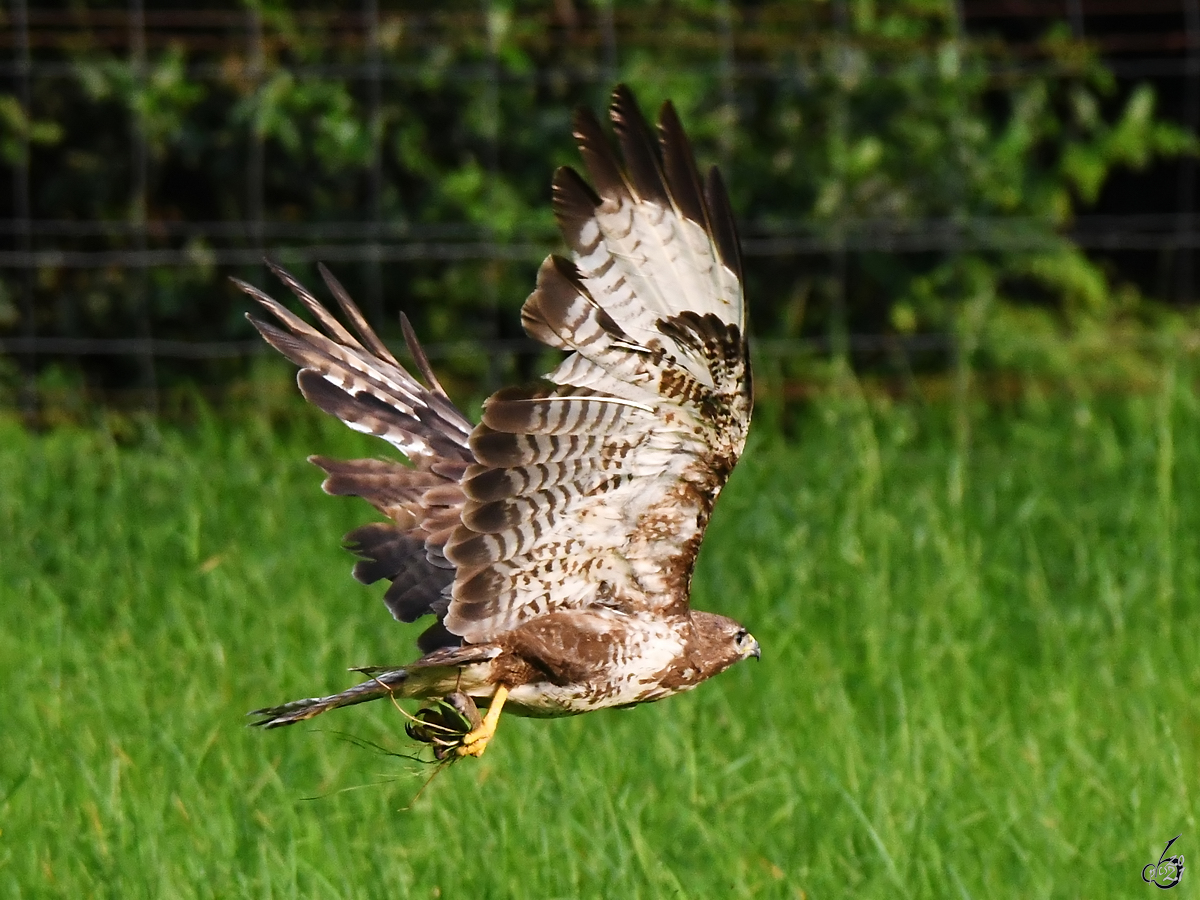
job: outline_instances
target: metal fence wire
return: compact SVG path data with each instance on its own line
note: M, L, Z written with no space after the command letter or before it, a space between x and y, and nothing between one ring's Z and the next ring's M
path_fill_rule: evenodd
M320 260L347 274L371 320L395 319L395 297L416 283L452 291L455 272L470 271L477 297L469 311L410 310L427 324L433 358L503 360L532 349L515 329L515 310L539 260L559 247L547 216L495 225L487 216L424 215L393 185L394 157L410 152L409 167L426 162L389 132L388 105L395 96L420 95L451 144L470 145L477 179L496 182L520 152L507 147L514 105L508 96L582 99L596 107L621 76L646 77L660 47L663 85L713 84L721 128L700 137L736 185L738 174L734 134L753 110L760 85L801 93L841 70L851 51L869 54L863 78L886 78L888 63L870 56L873 41L855 30L851 4L836 0L800 16L791 3L742 7L722 0L670 17L663 8L596 0L508 11L486 0L429 13L422 5L371 0L285 15L258 5L165 8L140 1L86 5L10 0L0 31L8 56L0 62L0 160L10 173L8 196L0 195L0 374L12 387L2 402L35 409L49 369L87 370L80 387L135 388L152 408L164 384L180 379L220 382L263 347L240 320L246 304L224 283L230 273L264 284L259 262L267 254L301 270ZM1064 231L1030 215L867 216L848 207L821 221L746 213L741 225L748 266L765 266L793 303L804 306L806 285L821 284L828 310L817 328L776 329L758 350L779 357L845 350L879 353L899 342L914 353L946 353L954 342L946 329L899 335L886 321L850 321L855 259L873 253L941 258L967 252L1036 252L1057 243ZM1075 78L1078 73L1027 49L1056 21L1102 56L1122 98L1139 81L1156 86L1160 114L1194 134L1200 124L1200 0L948 0L947 33L959 40L1005 45L988 76L999 84L1030 77ZM1195 300L1195 157L1186 154L1158 166L1105 206L1071 218L1066 234L1093 257L1106 256L1154 296L1185 303ZM332 80L353 85L355 134L273 131L247 99ZM229 191L204 219L174 204L197 164L183 132L216 120L242 122L221 177ZM279 182L278 163L272 142L324 140L349 159L335 180L312 176L327 205L315 215L293 201L304 193ZM214 85L211 95L172 120L171 109L141 109L139 87L161 79L156 96L184 105L191 85ZM557 101L527 115L567 136L570 104ZM763 62L762 47L791 44L801 49L786 67ZM90 176L95 200L75 204L71 186ZM495 362L478 364L474 375L491 382L502 374ZM115 131L108 118L123 102L129 127ZM191 310L187 298L208 293L226 299ZM74 110L91 119L65 128L54 118ZM477 119L470 139L457 134L457 116ZM548 206L545 188L532 188L531 206ZM905 51L899 38L883 48L892 60Z

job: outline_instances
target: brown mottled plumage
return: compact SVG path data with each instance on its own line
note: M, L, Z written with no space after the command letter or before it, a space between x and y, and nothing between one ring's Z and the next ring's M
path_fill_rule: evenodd
M702 182L680 122L669 102L660 111L658 148L628 88L617 87L611 113L623 166L593 115L580 111L574 129L594 191L573 169L559 169L554 178L554 211L573 258L548 257L521 314L529 335L569 354L540 387L502 389L485 402L481 423L473 427L447 398L405 319L405 338L424 383L409 375L374 334L340 285L322 266L321 273L357 334L351 333L285 271L271 266L325 330L318 331L253 287L240 282L284 327L251 319L267 341L299 366L298 384L308 400L357 430L381 436L412 462L313 459L326 473L326 492L363 497L389 519L351 531L346 540L361 558L353 573L361 582L392 581L383 599L397 620L437 617L418 642L425 656L404 667L366 670L372 679L336 695L255 711L266 728L289 724L330 709L384 696L410 698L470 697L492 706L487 718L457 745L459 754L481 754L503 705L522 715L556 716L652 701L690 688L760 649L744 628L726 617L689 610L690 576L714 504L743 448L752 408L740 256L733 218L716 169Z

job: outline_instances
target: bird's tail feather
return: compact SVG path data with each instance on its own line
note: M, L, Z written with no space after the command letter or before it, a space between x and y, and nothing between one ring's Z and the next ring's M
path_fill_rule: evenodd
M303 699L252 711L247 715L260 717L252 725L268 728L280 727L309 719L329 710L390 696L399 699L438 697L457 691L464 691L483 697L488 697L495 684L489 679L490 663L502 651L496 644L479 644L438 649L402 668L379 666L358 667L352 670L372 677L368 680L337 694L324 697Z
M281 705L251 711L248 715L261 717L251 725L267 728L275 728L306 720L332 709L361 703L391 695L405 696L404 685L409 675L408 669L390 669L376 673L370 680L336 694L324 697L295 700Z

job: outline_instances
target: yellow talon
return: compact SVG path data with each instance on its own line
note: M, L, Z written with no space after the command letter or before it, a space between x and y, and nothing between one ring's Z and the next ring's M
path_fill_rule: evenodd
M509 693L508 687L502 685L498 685L487 712L481 724L463 737L460 746L455 749L459 756L469 756L480 757L484 752L488 743L496 731L501 712Z

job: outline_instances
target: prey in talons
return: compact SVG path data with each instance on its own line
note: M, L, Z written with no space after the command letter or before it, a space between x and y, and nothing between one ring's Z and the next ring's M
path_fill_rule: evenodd
M441 761L468 756L481 757L495 732L508 690L500 685L488 708L486 716L481 715L473 698L462 692L455 692L440 699L434 705L420 708L404 729L411 739L431 746L436 760Z
M455 692L419 709L404 728L410 739L430 746L435 757L439 762L461 756L465 738L481 726L483 719L473 699L464 692Z

